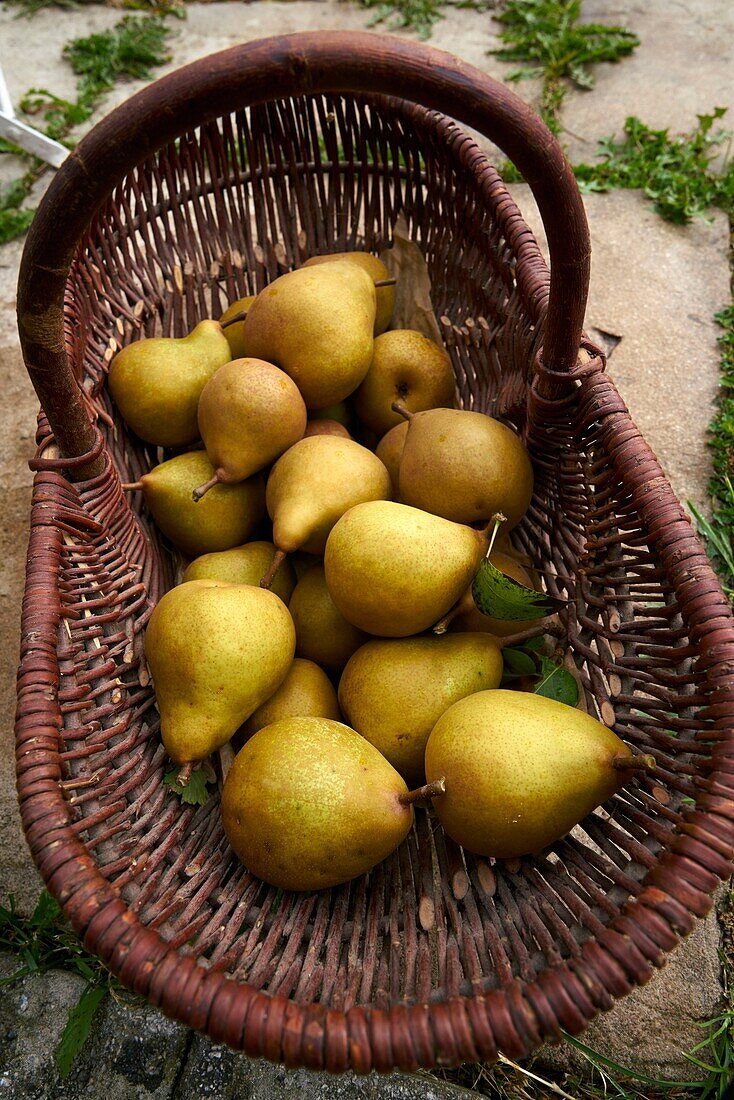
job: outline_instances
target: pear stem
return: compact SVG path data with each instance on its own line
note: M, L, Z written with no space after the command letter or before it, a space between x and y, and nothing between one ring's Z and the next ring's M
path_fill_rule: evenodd
M396 285L397 280L394 276L377 281L375 281L374 285L376 289L379 288L388 287Z
M442 635L446 632L448 627L453 620L459 613L463 598L462 596L454 605L432 628L433 633L437 635Z
M121 488L123 491L128 492L137 491L143 489L143 482L139 480L135 482L129 483L122 483Z
M657 767L655 758L649 754L631 757L620 754L613 756L611 761L612 767L619 771L636 770L645 772L654 770Z
M535 637L547 634L560 638L564 633L564 628L555 615L546 617L525 630L498 638L502 648L511 647Z
M485 557L489 558L493 548L499 529L503 523L507 522L507 517L499 511L491 516L485 527L481 529L480 533L489 540Z
M414 415L401 401L396 401L391 404L391 410L402 416L408 421L412 419Z
M189 782L194 769L194 765L193 762L187 762L180 769L177 776L177 781L180 786L185 787L187 786Z
M269 589L280 566L288 555L284 551L277 549L269 567L259 583L261 588Z
M247 311L241 311L223 323L220 320L220 326L223 330L236 323L244 321L247 315Z
M196 502L200 501L207 492L216 485L220 483L219 470L217 470L212 478L193 490L192 495L194 501Z
M410 805L423 799L432 798L446 793L446 782L444 776L439 779L399 796L400 803L404 805Z

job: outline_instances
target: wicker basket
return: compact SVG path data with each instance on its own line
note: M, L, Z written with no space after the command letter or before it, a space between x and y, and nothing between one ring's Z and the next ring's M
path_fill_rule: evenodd
M708 907L717 882L730 874L734 840L734 631L729 606L687 519L582 329L589 270L588 234L580 196L561 151L542 124L507 88L443 53L381 35L321 33L260 41L215 55L156 82L100 123L59 171L33 222L20 273L19 322L25 360L42 402L23 626L17 730L18 788L26 836L41 874L84 941L129 986L174 1017L254 1056L335 1071L418 1067L525 1055L564 1028L573 1033L650 974ZM464 405L510 419L521 429L536 462L536 493L517 537L555 595L567 600L567 635L589 708L658 765L654 776L639 778L541 856L491 865L458 849L424 811L399 851L363 879L317 895L283 895L254 878L232 857L221 828L216 797L206 807L187 807L162 783L166 762L141 644L150 609L172 580L172 559L136 497L128 501L120 488L162 458L127 433L105 390L106 367L117 347L146 334L182 334L203 316L218 316L229 300L256 291L314 251L385 247L401 209L428 260L436 306ZM496 171L452 117L486 133L512 158L535 192L550 242L551 272Z

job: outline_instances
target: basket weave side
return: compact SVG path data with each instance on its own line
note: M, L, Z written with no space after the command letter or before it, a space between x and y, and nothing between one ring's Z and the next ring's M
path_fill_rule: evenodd
M614 442L605 457L607 469L630 468L638 475L632 488L644 526L661 522L664 545L659 548L662 568L674 573L681 617L702 618L699 659L714 686L710 706L716 716L699 748L713 744L711 773L692 779L683 768L660 791L695 790L698 806L670 811L670 802L657 804L678 827L674 837L664 825L656 830L669 849L656 861L645 847L640 855L652 865L641 890L570 957L530 979L507 975L499 990L475 997L450 998L445 1004L395 1005L387 1010L354 1007L342 1013L317 1004L299 1005L281 996L270 997L198 966L142 925L98 871L73 824L63 792L58 737L59 717L43 687L60 676L54 653L60 607L49 604L49 586L32 583L59 559L64 537L58 522L89 526L88 513L79 507L66 480L48 471L38 477L30 556L38 570L29 576L29 594L24 611L24 651L20 682L19 778L24 824L42 874L85 940L124 981L175 1017L253 1055L334 1070L425 1066L480 1058L491 1060L500 1049L511 1057L523 1057L542 1040L557 1037L560 1026L576 1034L597 1011L648 977L664 956L707 910L717 881L729 873L734 833L731 727L732 689L730 668L733 639L728 609L714 585L699 547L692 545L689 526L608 379L593 378L584 383L584 410ZM547 889L543 861L528 860L508 871L494 869L496 909L525 907L523 882L535 886L532 908L539 915L558 903ZM487 870L466 864L478 899L487 905ZM589 891L604 860L581 860ZM582 852L567 839L558 848L570 867ZM630 805L646 805L655 804L655 794L637 791ZM610 837L600 833L594 836L608 852ZM629 666L619 660L618 675L630 677ZM55 521L48 525L50 500ZM562 900L573 905L568 890Z

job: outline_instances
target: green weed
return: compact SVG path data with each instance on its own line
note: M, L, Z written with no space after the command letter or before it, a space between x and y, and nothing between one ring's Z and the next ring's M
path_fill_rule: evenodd
M521 63L522 67L511 72L506 79L514 81L536 78L542 79L540 113L554 134L560 130L559 113L569 84L588 90L594 86L592 66L600 62L614 62L631 53L639 43L637 37L626 29L612 25L580 23L581 0L509 0L495 19L502 24L500 39L505 45L491 52L502 60Z
M726 108L716 107L711 113L698 115L698 124L690 133L672 136L667 129L655 130L647 126L638 117L629 117L625 122L624 137L620 142L608 137L599 142L599 163L577 165L574 170L582 191L605 191L611 188L640 188L655 203L655 208L665 219L681 224L705 215L709 208L718 207L731 215L734 210L734 164L726 162L722 171L713 164L722 145L730 140L731 132L714 125L726 114Z
M170 58L165 49L166 38L171 31L163 16L156 15L145 17L125 16L112 30L73 40L65 46L63 54L78 77L78 98L83 104L97 103L101 96L119 81L127 79L146 80L151 78L153 68L165 64Z
M105 95L117 82L129 79L145 80L152 77L152 69L170 60L164 46L171 29L162 15L140 16L125 16L109 31L73 40L65 46L63 53L77 76L77 97L73 101L65 99L44 88L31 88L20 101L20 108L28 116L38 116L42 121L41 127L48 136L73 148L72 130L89 119ZM43 162L4 142L0 146L0 152L13 152L20 155L28 165L27 172L0 192L0 244L25 233L35 211L20 208L35 181L45 169Z
M18 179L5 186L0 188L0 244L3 244L25 233L34 215L34 211L20 208L27 192L22 179Z
M62 1078L67 1076L74 1060L87 1038L95 1012L109 991L123 988L99 959L86 951L76 935L64 919L58 905L48 892L43 890L31 916L26 918L17 912L14 898L11 896L7 907L0 905L0 950L17 956L19 965L13 973L0 981L0 986L9 985L31 974L40 974L52 969L71 971L84 978L86 984L76 1005L72 1007L55 1053L55 1059Z
M31 17L43 9L52 8L63 10L76 10L85 4L98 3L100 0L5 0L8 5L17 8L19 16ZM181 14L184 0L124 0L123 7L134 10L141 10L163 14L164 13Z
M389 30L405 29L414 31L422 40L430 37L435 24L444 17L443 8L449 6L482 11L490 9L493 5L493 0L357 0L359 6L375 10L375 16L369 25L373 26L380 23L386 24Z

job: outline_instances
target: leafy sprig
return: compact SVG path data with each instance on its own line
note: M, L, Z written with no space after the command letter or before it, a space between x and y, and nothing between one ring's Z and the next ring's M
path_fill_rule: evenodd
M180 797L183 803L194 805L205 805L212 793L208 788L210 777L206 769L198 768L193 770L186 784L181 784L178 778L180 769L177 767L164 775L164 783Z
M169 58L164 47L170 29L162 15L126 16L108 31L71 41L64 49L64 54L78 77L76 100L67 100L44 88L31 88L21 100L20 109L30 116L39 116L42 121L40 126L48 136L71 148L75 144L70 135L73 129L89 119L105 94L121 79L150 79L154 67L164 64ZM26 231L34 214L34 210L20 209L34 183L46 168L43 162L6 142L1 142L0 151L21 156L28 164L27 172L0 191L0 244L12 240Z
M619 141L609 136L598 143L600 161L593 164L580 163L573 169L583 191L606 191L613 187L642 189L653 202L658 213L667 220L683 225L695 217L704 217L711 207L718 207L731 215L734 211L734 163L725 162L722 170L718 170L715 163L723 145L731 139L731 131L715 126L726 115L726 108L716 107L709 113L697 115L698 125L688 134L671 135L668 129L654 130L634 115L626 119L623 139Z
M560 130L559 114L569 83L583 89L591 89L595 83L592 66L600 62L615 62L631 53L640 42L635 34L621 27L596 23L580 23L581 0L508 0L502 11L494 16L503 25L500 38L504 45L490 52L505 61L522 63L522 67L510 73L506 79L514 81L536 78L542 79L540 113L554 134Z
M59 969L76 973L86 981L85 986L76 1005L72 1007L54 1055L61 1077L66 1078L73 1062L86 1040L95 1014L109 990L124 988L98 958L88 953L63 917L60 907L45 889L40 895L33 913L28 917L18 913L15 900L11 894L7 907L0 905L0 951L11 953L18 958L18 967L11 975L0 980L0 986L9 985L29 975Z
M564 602L544 592L539 592L525 586L503 573L488 558L484 559L472 585L472 593L475 605L480 612L496 619L518 621L533 621L550 614L564 606Z

